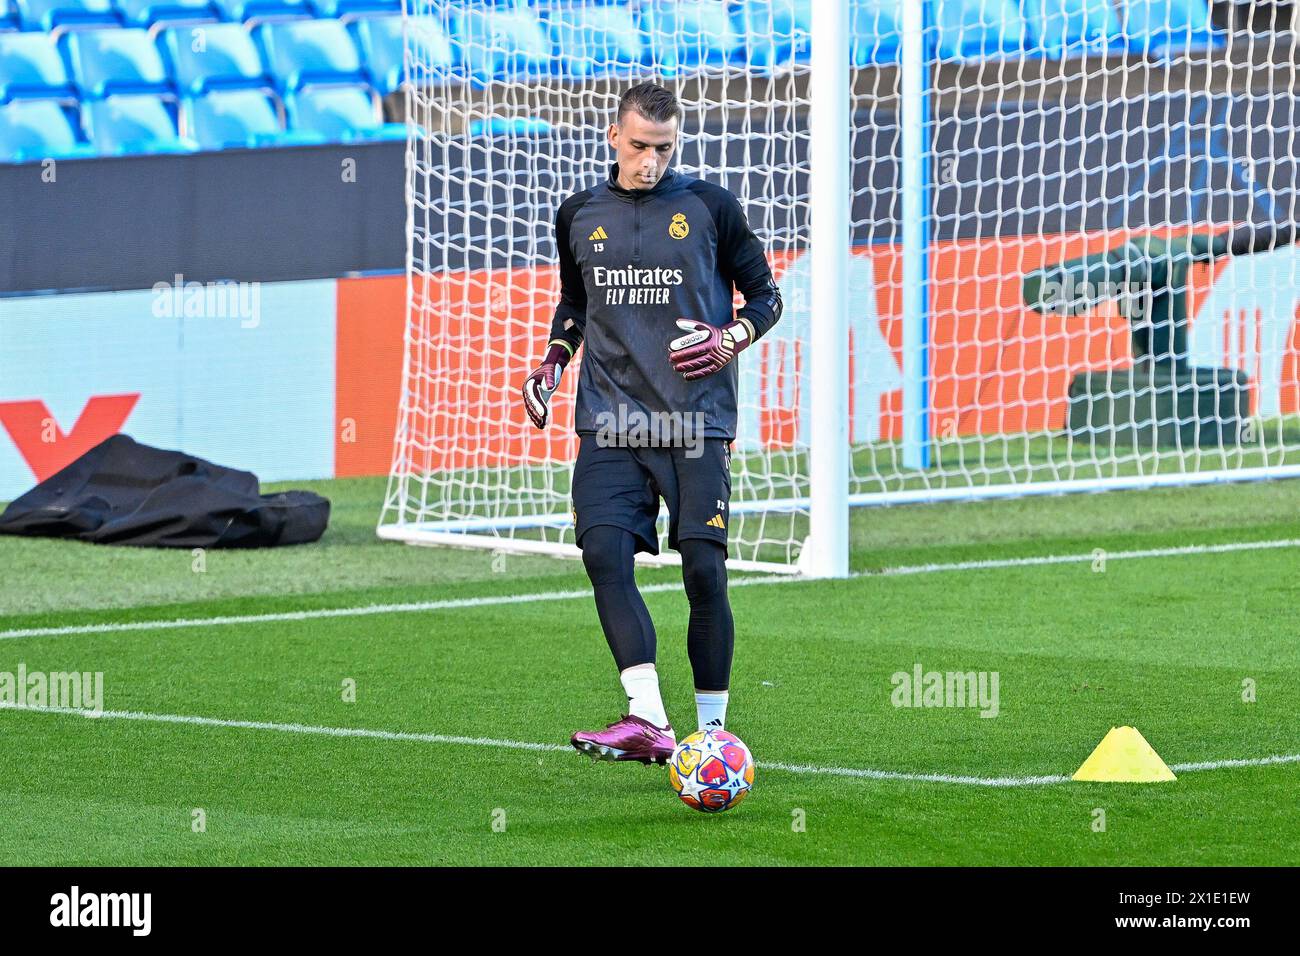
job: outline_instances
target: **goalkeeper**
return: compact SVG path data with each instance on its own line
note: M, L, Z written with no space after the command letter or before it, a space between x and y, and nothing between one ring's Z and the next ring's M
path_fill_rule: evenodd
M668 169L676 146L682 110L673 92L646 82L624 92L606 137L616 157L605 182L569 197L559 208L554 228L562 283L545 359L523 384L524 409L538 429L547 427L549 400L579 344L586 348L578 382L575 421L580 445L571 483L576 537L594 593L599 618L629 702L627 715L602 730L574 733L572 744L595 758L665 763L676 744L657 683L655 630L634 578L635 553L658 553L657 518L661 497L669 512L668 544L681 554L684 585L690 608L687 638L700 729L724 727L734 640L726 574L730 455L737 419L737 355L778 322L783 305L763 250L730 191ZM733 315L733 295L738 288L746 305Z

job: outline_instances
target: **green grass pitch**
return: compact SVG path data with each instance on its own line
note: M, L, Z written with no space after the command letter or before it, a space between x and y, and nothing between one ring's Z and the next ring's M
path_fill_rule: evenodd
M25 631L584 591L587 582L576 562L408 547L374 538L382 481L306 482L334 500L333 525L320 545L269 552L209 552L200 571L189 551L147 551L0 537L0 672L102 671L105 717L0 709L0 859L9 864L1284 864L1300 859L1300 761L1179 771L1176 783L1006 785L853 776L855 769L1002 780L1071 774L1111 726L1136 725L1169 765L1300 755L1300 553L1294 546L1124 557L1129 552L1300 539L1300 481L854 512L852 580L764 583L733 590L738 645L728 726L748 742L760 764L754 792L736 810L714 817L690 811L670 793L663 768L594 763L562 748L571 730L610 721L624 702L589 598L483 602L462 607L33 635ZM998 672L999 716L982 719L974 708L895 708L891 674L923 670ZM664 697L679 734L694 725L683 594L670 588L647 595L658 628ZM994 567L878 575L881 568L993 561ZM671 568L643 571L644 583L674 582ZM1005 562L1050 555L1085 556L1069 563ZM377 735L335 735L323 728L380 731Z

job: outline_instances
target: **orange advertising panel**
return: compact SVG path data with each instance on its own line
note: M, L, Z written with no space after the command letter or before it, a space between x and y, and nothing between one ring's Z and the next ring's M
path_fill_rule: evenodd
M931 256L931 317L929 342L931 410L930 433L940 436L1019 432L1063 427L1070 380L1077 371L1122 365L1130 359L1127 324L1114 309L1074 318L1044 316L1024 306L1020 284L1024 274L1047 264L1104 249L1117 240L1114 233L1067 238L1039 237L963 241L935 246ZM899 247L882 246L860 252L873 260L880 325L900 370L902 365L902 267ZM901 391L882 396L880 437L894 440L902 437Z
M388 474L392 459L401 383L405 313L406 279L402 274L337 280L335 423L335 477Z
M1053 430L1065 427L1070 381L1080 371L1121 367L1131 362L1128 322L1112 306L1074 317L1042 315L1022 305L1022 276L1045 265L1108 248L1125 237L1111 232L1065 237L1015 237L938 244L931 253L931 306L929 348L931 434L943 437ZM554 267L467 272L431 277L424 292L426 325L411 343L413 373L405 401L411 412L405 446L416 470L435 471L572 460L577 448L570 426L578 365L571 366L552 402L553 424L543 433L528 424L518 400L518 385L543 354L558 288ZM338 281L337 475L383 474L390 468L402 372L405 278L395 276ZM1287 299L1255 308L1235 288L1276 285L1261 274L1244 282L1217 265L1192 269L1192 324L1206 323L1193 337L1193 362L1242 368L1263 384L1269 400L1256 411L1266 414L1300 412L1300 325L1294 320L1298 303ZM890 441L901 437L902 298L900 250L893 245L857 249L855 261L867 263L871 292L851 302L850 378L858 385L849 397L850 435ZM755 439L765 448L790 447L806 432L809 382L806 342L773 332L741 359L757 368L741 401L758 402ZM787 294L787 315L807 322L807 263L782 255L772 265ZM1267 334L1276 359L1271 372L1263 366ZM1277 264L1280 276L1296 271L1289 260ZM880 380L874 390L861 384L874 376Z
M402 394L406 282L404 275L339 280L336 412L340 426L336 447L336 473L340 476L387 473L391 467L400 400L410 411L404 445L414 467L426 471L458 470L528 462L569 461L576 452L576 437L558 423L571 422L576 366L570 368L552 402L554 423L542 433L528 423L517 397L521 381L542 358L557 293L557 272L549 268L463 272L429 277L426 288L416 288L426 327L415 332L410 343L412 373L406 394Z

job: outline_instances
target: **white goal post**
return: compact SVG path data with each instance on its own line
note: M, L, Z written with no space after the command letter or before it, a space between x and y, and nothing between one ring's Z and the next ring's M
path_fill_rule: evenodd
M850 508L1300 476L1300 248L1278 239L1228 253L1226 243L1294 221L1300 108L1290 23L1238 29L1202 0L613 0L406 0L408 296L404 375L393 461L379 535L408 542L575 557L568 483L576 445L571 416L581 350L553 400L549 429L533 430L518 403L518 386L543 352L557 291L552 219L564 197L601 181L610 159L602 134L625 87L649 78L673 88L686 110L677 168L731 189L768 252L787 307L779 324L740 357L740 423L733 456L731 568L836 577L848 573ZM655 563L676 563L665 545Z

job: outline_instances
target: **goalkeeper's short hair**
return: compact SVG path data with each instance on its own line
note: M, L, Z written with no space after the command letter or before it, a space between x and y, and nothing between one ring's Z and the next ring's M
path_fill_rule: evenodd
M648 120L664 124L674 119L681 120L682 108L676 96L671 90L651 82L643 82L630 88L623 93L618 103L617 121L621 123L625 114L632 109Z

